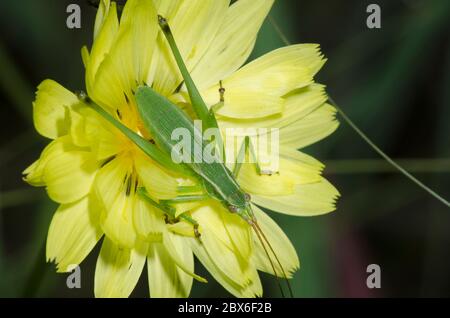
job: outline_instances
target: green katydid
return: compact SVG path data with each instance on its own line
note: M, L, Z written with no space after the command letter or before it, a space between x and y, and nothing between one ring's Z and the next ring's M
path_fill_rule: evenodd
M151 158L168 169L184 175L193 177L200 182L203 194L197 195L187 194L168 200L157 202L142 188L138 192L146 201L163 211L167 216L175 220L180 219L193 225L195 237L200 238L198 223L187 213L183 213L177 218L172 204L183 202L192 202L212 198L221 202L230 212L238 215L252 227L266 254L276 277L278 274L269 252L273 254L283 276L287 280L287 276L273 248L259 226L252 210L250 195L241 189L236 179L241 163L237 161L233 173L226 167L224 158L220 158L219 152L215 151L211 154L214 158L213 162L198 161L194 160L195 153L189 153L192 160L178 164L173 161L173 156L178 154L174 149L178 142L172 138L172 132L179 127L188 130L193 148L203 149L205 144L202 134L192 121L180 108L148 86L141 86L136 89L135 97L138 110L142 121L156 142L156 145L146 140L125 126L87 97L83 97L84 101L103 117L117 128L131 140ZM183 78L190 98L191 104L197 116L207 128L219 128L214 111L223 105L225 89L220 85L220 102L208 109L188 71L178 49L167 21L163 17L158 16L159 24L170 46ZM250 139L246 137L239 157L251 150L249 145ZM214 148L223 147L222 141L219 136L215 141ZM292 295L292 289L287 281L290 294Z

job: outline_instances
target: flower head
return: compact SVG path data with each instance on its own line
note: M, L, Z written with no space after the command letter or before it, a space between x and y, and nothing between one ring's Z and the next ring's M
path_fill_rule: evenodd
M260 27L273 4L273 0L240 0L231 5L229 0L128 0L119 20L115 2L103 0L100 5L94 26L94 41L91 49L82 48L82 56L86 71L86 90L91 99L133 131L153 143L153 137L143 123L137 110L134 92L139 85L146 84L193 116L189 98L182 77L168 45L158 25L157 14L167 17L186 65L208 106L216 105L225 87L225 103L216 113L219 125L226 139L227 128L279 128L279 165L273 170L270 157L262 174L252 163L243 164L237 180L242 189L251 194L254 212L261 228L267 237L288 277L300 266L296 251L281 229L259 206L278 212L298 216L312 216L332 211L339 192L321 176L323 165L311 157L297 150L318 141L333 132L337 127L334 108L326 103L327 98L323 86L314 82L314 77L325 62L316 44L293 45L276 50L244 65L252 50ZM73 93L52 80L46 80L39 85L33 106L35 127L40 134L52 140L42 153L39 159L24 171L26 181L35 186L45 186L50 198L60 204L50 225L47 241L47 259L56 263L59 272L66 272L82 261L102 238L95 276L95 296L100 297L126 297L131 294L147 262L150 293L152 297L188 297L194 279L207 282L194 272L194 254L218 282L234 295L249 297L263 295L258 270L281 276L282 270L278 264L271 264L261 243L249 224L211 197L190 202L176 202L176 198L185 193L205 195L202 185L195 179L183 176L152 160L118 130L83 102ZM175 213L171 216L152 202L169 205ZM142 188L154 201L147 200L138 193ZM195 237L195 225L193 219L199 226L201 240ZM251 136L256 141L264 137L258 131ZM257 158L262 161L263 154L257 151Z

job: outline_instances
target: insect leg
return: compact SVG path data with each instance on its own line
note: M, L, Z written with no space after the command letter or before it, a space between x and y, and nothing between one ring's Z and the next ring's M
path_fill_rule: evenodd
M219 83L220 87L219 90L220 98L218 103L211 106L210 109L210 114L211 116L215 116L215 113L223 107L225 102L225 89L223 86L223 84L221 80Z
M214 112L209 110L193 80L186 66L176 43L169 25L166 19L162 16L158 16L158 22L168 42L181 73L188 91L192 106L199 119L204 123L206 129L211 128L219 129L219 127ZM216 140L216 145L222 145L220 154L224 154L223 143L221 140ZM221 138L220 133L218 138Z
M210 197L206 195L180 195L182 196L178 196L172 199L164 200L160 200L160 203L165 204L170 204L185 203L201 201L206 200Z
M201 235L199 231L199 223L187 213L184 213L176 217L176 209L168 204L170 200L174 203L187 202L194 202L192 201L185 201L181 199L176 202L177 198L174 199L157 202L150 197L144 188L138 188L138 195L153 206L159 209L164 212L166 216L176 221L180 219L192 225L194 229L194 234L196 238L200 238ZM189 200L194 200L194 196L190 196Z
M184 194L189 194L203 192L204 189L203 188L201 185L194 185L190 186L178 186L177 191L177 193Z
M257 159L256 153L251 140L249 136L246 136L243 143L242 144L237 157L233 171L233 174L235 178L237 178L241 169L242 165L246 160L250 156L255 166L256 172L260 175L271 175L272 173L268 171L263 171L260 166Z
M200 120L207 122L210 116L209 110L202 98L193 80L190 75L188 70L186 66L176 43L169 25L166 19L162 16L158 16L158 21L161 28L167 40L185 82L191 101L193 108Z

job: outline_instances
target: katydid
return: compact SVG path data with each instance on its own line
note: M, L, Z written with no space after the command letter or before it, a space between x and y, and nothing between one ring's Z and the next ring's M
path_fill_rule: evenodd
M172 138L172 133L175 129L180 128L187 130L190 136L192 148L203 149L206 142L203 138L202 134L185 112L166 98L147 86L139 86L136 91L135 96L137 108L144 125L155 141L156 145L144 139L117 120L87 97L83 98L85 102L128 137L151 158L168 169L193 178L200 182L201 195L189 194L189 190L179 192L188 194L179 196L170 200L161 200L157 202L143 189L138 190L138 194L154 206L160 209L169 217L173 219L181 219L193 225L195 236L200 239L198 228L199 224L187 212L175 218L175 209L170 205L181 202L190 202L203 200L211 198L220 201L229 212L237 214L252 227L267 256L275 276L278 277L276 267L271 258L269 251L272 253L288 285L289 291L292 297L292 291L282 265L267 238L260 228L252 210L251 199L249 194L242 190L236 179L241 163L236 163L233 173L224 165L225 159L220 157L219 152L215 151L211 154L214 158L211 162L199 161L194 160L195 153L190 151L189 155L191 160L177 164L172 160L173 156L182 156L174 150L178 142ZM200 120L209 128L219 128L214 110L223 105L225 90L220 82L220 102L208 109L186 67L176 44L167 21L163 17L157 16L160 26L171 48L187 88L192 107ZM249 151L249 140L247 136L240 155ZM221 140L215 140L215 147L222 146Z

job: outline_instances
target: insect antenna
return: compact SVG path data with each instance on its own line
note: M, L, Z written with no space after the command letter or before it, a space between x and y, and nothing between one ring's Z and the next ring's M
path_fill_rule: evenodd
M289 293L291 298L293 298L294 297L291 285L290 284L285 271L277 255L269 241L257 222L256 223L256 218L254 221L253 227L259 238L260 235L262 238L268 246L270 250L274 256L276 261L280 268L283 275L283 277L288 287ZM271 262L273 268L275 267L274 266L271 261L269 256L269 259ZM277 274L274 269L275 276L277 276ZM265 247L264 248L266 251L267 255L267 251ZM261 238L260 241L262 241Z
M263 240L260 233L255 225L254 223L252 226L264 250L267 257L274 272L278 287L279 287L282 297L285 298L284 292L278 276L277 273L275 265L272 260Z

